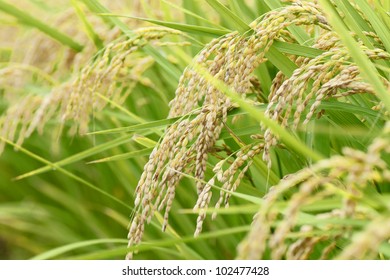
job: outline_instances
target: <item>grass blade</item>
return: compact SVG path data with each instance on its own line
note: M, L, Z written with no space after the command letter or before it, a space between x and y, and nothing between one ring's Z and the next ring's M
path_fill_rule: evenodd
M266 58L281 71L287 76L290 77L297 68L296 64L292 61L286 56L279 51L276 47L272 46L271 46L267 53L265 55Z
M96 240L91 240L74 243L53 249L33 257L31 260L46 260L53 259L61 255L74 250L100 244L127 244L128 241L125 239L100 239Z
M214 25L216 27L220 29L221 29L225 28L221 26L203 17L202 17L195 13L187 9L174 4L168 1L164 0L162 0L162 2L176 9L181 11L185 14L190 16L194 18L204 22L210 25ZM183 3L183 5L187 4L188 3Z
M148 148L137 151L135 151L117 155L112 156L101 159L88 162L88 164L96 163L100 163L113 161L124 160L131 158L145 156L149 155L152 152L153 148Z
M208 233L201 234L196 238L192 236L187 236L180 238L173 238L166 240L156 240L128 248L127 247L123 247L112 249L108 249L94 252L94 253L87 254L75 256L72 256L71 259L78 259L82 260L87 259L105 259L124 255L130 251L134 251L143 252L151 250L155 250L160 247L167 247L174 246L178 244L197 242L200 240L208 239L226 236L231 235L238 233L243 233L247 232L251 228L248 226L242 226L222 230L218 230Z
M15 178L15 180L20 180L43 173L49 171L53 169L53 165L56 167L61 167L81 160L85 158L96 154L102 152L106 150L123 144L127 142L131 141L131 137L129 135L125 135L118 138L102 144L81 152L62 160L52 164L29 172L21 175Z
M162 26L185 32L198 35L203 35L215 37L221 36L226 34L230 32L229 30L225 29L220 29L208 27L192 25L173 22L170 22L152 19L132 16L112 14L103 13L105 14L100 14L101 16L118 17L123 17L135 19L148 22Z
M286 42L276 41L274 42L273 43L273 47L274 47L281 52L284 53L301 56L305 57L314 58L322 54L325 51L318 49L297 44L288 43Z
M100 38L98 34L94 31L94 29L92 25L88 20L84 12L81 8L77 0L71 0L71 4L72 4L74 8L76 13L82 22L85 29L86 33L95 45L98 50L103 48L103 42Z
M216 11L217 11L219 15L227 21L232 23L239 33L243 34L251 29L246 23L229 9L220 2L217 0L206 0L209 5Z
M92 184L81 178L49 161L37 155L18 145L0 136L0 140L3 141L8 144L20 151L33 158L43 163L52 169L57 170L62 173L94 190L100 193L106 197L118 203L128 209L132 210L132 208L114 196L104 191Z

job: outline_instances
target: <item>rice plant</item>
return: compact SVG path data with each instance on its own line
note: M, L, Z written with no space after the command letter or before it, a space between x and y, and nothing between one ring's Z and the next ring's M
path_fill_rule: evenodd
M390 259L390 221L389 122L390 96L390 37L389 4L385 0L251 1L172 1L164 0L134 1L131 5L123 1L74 0L51 3L22 0L14 2L0 1L0 10L3 14L0 51L0 154L0 257L4 259L158 259Z

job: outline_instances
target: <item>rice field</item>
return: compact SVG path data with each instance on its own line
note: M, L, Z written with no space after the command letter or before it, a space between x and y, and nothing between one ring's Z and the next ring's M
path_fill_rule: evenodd
M301 0L193 0L136 0L132 1L84 0L56 1L24 0L0 1L0 259L143 259L218 260L241 259L363 259L386 260L390 259L390 88L390 3L386 0Z

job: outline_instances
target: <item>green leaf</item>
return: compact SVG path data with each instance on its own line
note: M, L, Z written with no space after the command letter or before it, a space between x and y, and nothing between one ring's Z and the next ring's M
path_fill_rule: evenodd
M142 130L155 128L164 127L177 121L181 118L179 117L175 118L172 118L154 121L142 124L138 124L130 126L124 127L119 127L111 129L104 130L91 132L87 133L88 135L101 134L116 133L129 132L142 131Z
M254 13L252 8L244 1L228 0L229 7L234 13L235 14L241 18L245 19L245 22L249 22L253 21L256 17L255 13Z
M94 29L92 25L88 20L84 12L80 6L77 0L71 0L71 4L72 4L78 16L82 22L85 29L86 33L95 45L98 50L103 48L103 42L100 38L98 34L94 31Z
M101 159L88 162L89 164L96 163L111 162L109 161L125 160L131 158L139 157L148 155L152 152L153 148L147 148L138 151L128 152L129 153L120 154L108 157Z
M322 50L297 44L290 43L278 41L274 41L273 44L274 47L281 52L284 53L301 56L305 57L314 58L324 53Z
M84 254L82 255L72 256L71 259L78 259L82 260L87 259L105 259L119 256L124 255L128 252L133 251L142 252L149 251L153 251L160 247L169 247L174 246L178 244L182 244L194 242L198 242L199 240L210 239L232 235L238 233L243 233L247 232L251 228L248 226L237 227L229 228L221 230L215 230L211 232L201 234L195 238L196 237L190 236L186 236L179 238L174 238L163 240L155 240L128 248L127 247L123 247L112 249L107 249L93 252L93 253Z
M276 47L272 46L271 46L268 51L265 55L266 58L281 71L283 72L283 74L289 77L293 74L294 70L297 69L297 65L286 56L279 51Z
M3 141L16 149L33 158L43 163L52 169L57 170L62 173L85 185L91 189L97 192L114 201L128 209L132 210L132 208L114 196L81 178L57 165L37 155L5 138L0 136L0 141Z
M213 25L219 29L224 29L223 27L219 25L214 22L207 19L189 10L174 4L168 1L164 0L162 0L162 2L174 8L175 9L182 11L183 13L201 21L202 21L210 25ZM183 5L187 4L189 3L183 3Z
M208 27L192 25L173 22L169 22L165 21L151 19L139 17L123 15L111 14L103 13L105 14L100 14L101 16L118 17L122 17L135 19L148 22L166 27L189 33L199 35L204 35L214 37L216 37L224 35L230 32L229 30L225 29L220 29Z
M14 180L19 180L24 179L28 177L34 176L51 170L54 168L62 167L81 160L85 158L96 154L131 141L131 137L129 135L125 135L120 137L91 148L71 156L67 158L49 165L29 172L18 176Z
M139 144L147 148L152 148L156 146L157 142L150 139L146 137L139 135L134 135L133 140Z
M220 16L224 18L227 22L231 22L240 34L243 34L251 29L245 22L225 6L217 0L206 0Z
M68 252L74 251L74 250L91 246L101 244L127 244L129 240L123 239L96 239L98 240L93 240L83 241L75 243L70 244L53 249L40 254L33 257L31 260L46 260L53 259Z

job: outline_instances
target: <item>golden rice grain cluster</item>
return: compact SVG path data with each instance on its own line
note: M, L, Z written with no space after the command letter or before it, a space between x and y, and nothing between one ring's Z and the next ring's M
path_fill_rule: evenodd
M121 105L137 84L142 83L153 88L153 84L141 75L154 64L154 60L138 51L149 42L158 41L168 35L180 35L181 32L164 28L155 28L145 27L136 30L130 39L122 36L107 45L93 62L82 68L75 78L52 87L49 93L44 95L29 94L11 103L4 115L0 117L0 137L14 141L19 145L36 130L41 133L45 125L51 120L57 120L60 124L61 131L65 123L70 124L69 134L73 135L77 133L84 134L88 131L88 126L95 112L98 112L111 103ZM4 150L5 141L0 143L0 153Z

